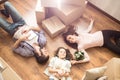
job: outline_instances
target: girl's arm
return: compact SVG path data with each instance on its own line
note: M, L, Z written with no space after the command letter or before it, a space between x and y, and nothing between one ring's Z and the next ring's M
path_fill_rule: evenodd
M64 77L62 76L67 77L71 74L68 72L64 72L64 70L58 69L54 69L51 67L49 67L48 70L50 73L54 73L58 75Z
M66 77L70 76L70 73L69 72L65 72L65 73L59 75L62 76Z
M51 67L49 67L48 70L50 73L58 73L59 71L59 69L54 69Z
M90 61L90 58L88 54L85 50L82 50L80 51L84 53L84 57L86 57L82 60L76 61L78 60L71 60L71 64L75 64L88 62Z
M41 29L39 26L33 27L35 26L28 26L30 27L26 27L23 32L27 32L31 30L39 32Z

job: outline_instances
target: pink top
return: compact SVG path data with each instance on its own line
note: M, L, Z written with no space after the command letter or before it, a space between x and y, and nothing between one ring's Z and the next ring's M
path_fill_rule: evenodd
M78 48L79 50L91 48L91 47L102 46L103 44L103 36L101 31L98 31L94 33L80 33L78 37Z

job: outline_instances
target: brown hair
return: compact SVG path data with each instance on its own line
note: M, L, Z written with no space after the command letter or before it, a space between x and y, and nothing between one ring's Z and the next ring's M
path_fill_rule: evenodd
M34 55L38 63L43 64L45 64L49 59L49 55L47 56L43 55L42 50L41 52L41 56L40 56L35 52L34 51L35 54Z
M64 59L69 60L73 59L72 58L72 55L69 50L70 49L67 49L63 47L59 47L56 51L55 55L53 55L58 57L58 53L60 49L64 49L66 52L66 58Z
M62 34L64 40L67 45L75 49L77 49L77 45L78 47L77 43L71 43L67 40L67 36L70 35L74 35L78 36L78 35L75 31L74 26L70 25L68 29L65 33Z

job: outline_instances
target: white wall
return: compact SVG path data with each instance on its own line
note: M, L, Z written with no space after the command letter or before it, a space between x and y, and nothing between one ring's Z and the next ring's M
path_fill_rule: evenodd
M120 21L120 0L87 0L90 2L94 5L107 13L113 17Z

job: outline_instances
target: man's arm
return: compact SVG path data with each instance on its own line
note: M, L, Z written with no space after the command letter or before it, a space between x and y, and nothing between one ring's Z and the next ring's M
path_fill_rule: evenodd
M38 26L29 26L25 28L23 32L27 32L31 30L35 31L40 32L41 28Z
M38 31L38 33L41 29L39 26L33 27L34 26L30 27L30 30Z
M20 42L24 41L28 39L29 35L23 34L25 35L23 35L14 43L13 48L17 48L19 46Z

